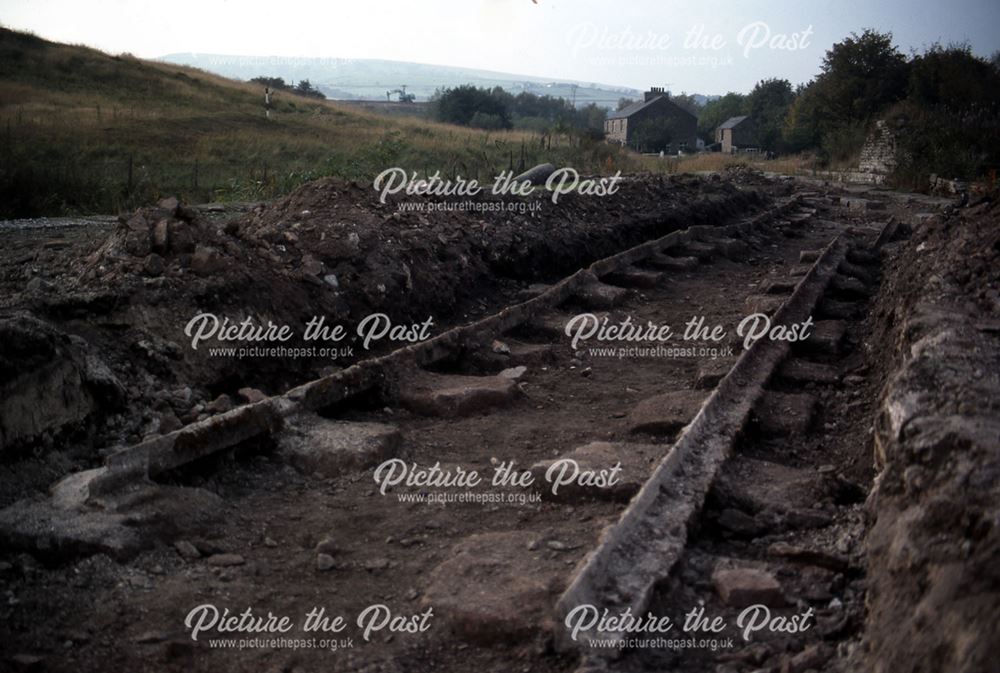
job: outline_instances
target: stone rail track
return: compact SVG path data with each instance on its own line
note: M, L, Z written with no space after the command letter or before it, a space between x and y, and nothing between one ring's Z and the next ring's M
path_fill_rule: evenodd
M732 361L650 364L625 358L612 363L565 346L567 310L614 318L625 311L639 320L689 315L707 303L682 293L710 290L719 295L707 304L726 307L732 316L755 312L769 315L774 324L794 324L820 315L806 348L832 358L844 340L845 319L856 318L877 277L878 249L895 235L894 220L851 227L840 217L859 207L812 192L798 194L753 217L729 224L688 227L596 262L553 285L533 288L525 299L487 317L297 387L112 453L102 467L69 475L53 487L49 499L18 502L0 512L0 535L4 543L53 560L102 553L127 563L157 540L174 543L185 562L235 556L227 550L181 543L214 526L238 536L271 520L252 516L225 527L215 516L227 507L223 497L190 485L192 471L202 480L215 459L247 446L266 447L305 476L310 494L326 498L328 513L302 516L303 503L292 497L245 492L237 497L251 507L276 506L294 521L289 530L315 523L346 531L358 515L366 544L385 528L405 532L385 536L386 555L324 538L308 546L318 555L289 586L310 582L314 572L335 569L377 576L391 568L393 587L410 586L411 600L432 608L458 641L492 644L512 638L547 641L527 661L537 657L560 670L662 670L662 656L630 652L623 630L601 633L602 647L594 647L594 636L571 637L562 622L575 607L584 605L639 614L670 599L664 588L688 562L692 541L705 527L705 505L743 443L804 432L816 402L771 390L780 377L811 384L841 380L829 365L789 366L802 345L767 339L757 341ZM623 485L598 496L584 489L549 495L514 518L490 508L483 514L446 518L443 559L420 524L416 506L377 500L360 515L358 503L371 496L370 468L398 455L425 458L436 443L449 448L449 458L465 455L448 438L483 442L473 459L497 463L486 444L507 432L525 447L495 458L530 465L531 474L542 475L556 456L572 457L585 467L618 460L625 465ZM432 647L399 642L381 654L341 662L341 670L396 670L389 660L405 655L447 670L461 670L468 653L441 639ZM395 545L435 549L425 561L395 555ZM783 278L747 263L751 257L788 267ZM260 561L265 569L286 574L293 556ZM755 575L745 595L768 597ZM494 653L476 664L490 671L503 659ZM645 395L658 394L625 405L611 395ZM734 588L712 577L719 592L740 591L738 571ZM754 525L729 512L730 529ZM266 535L262 556L282 546ZM191 581L178 579L171 591L182 594ZM835 555L813 552L824 563L840 563ZM788 544L785 556L810 552ZM539 448L531 438L560 443ZM753 478L767 485L766 469ZM704 592L703 577L693 585Z

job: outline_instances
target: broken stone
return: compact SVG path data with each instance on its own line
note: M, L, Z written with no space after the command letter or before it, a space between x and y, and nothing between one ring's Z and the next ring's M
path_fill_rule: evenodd
M768 572L761 570L749 568L736 568L734 569L717 569L712 575L712 581L720 597L727 605L741 608L760 603L772 607L780 607L786 604L780 583Z
M705 397L704 391L692 390L684 390L665 393L642 401L633 409L628 418L629 432L668 435L674 434L690 422L698 412Z
M200 558L201 554L195 546L186 540L179 540L174 543L174 547L180 556L185 559L192 560Z
M402 441L402 436L396 426L378 423L337 421L314 416L307 416L288 421L284 430L278 437L278 447L290 464L303 473L328 477L340 476L347 471L369 468L395 456Z
M220 267L220 257L218 251L213 248L201 245L197 245L194 253L191 258L190 265L191 270L197 275L202 276L209 276L217 272Z
M616 307L624 303L628 297L629 291L622 288L599 282L585 284L573 297L586 309L608 309Z
M164 258L159 255L160 254L152 253L145 257L142 271L144 275L151 277L158 277L164 272L165 268Z
M154 225L152 231L152 250L158 253L163 254L168 252L170 248L170 239L169 235L170 229L170 221L165 218L157 221Z
M806 263L811 264L816 262L822 254L822 250L804 250L800 252L799 259L799 263Z
M740 262L745 261L750 254L750 248L745 242L738 239L728 238L714 240L713 243L719 252L725 257L730 260Z
M331 555L324 553L319 553L317 556L316 566L318 571L328 571L334 569L335 565L335 560Z
M224 413L231 410L234 407L232 399L226 394L220 394L216 399L209 403L206 407L207 410L213 413Z
M320 554L334 555L340 551L334 539L330 537L325 537L315 545L315 551Z
M812 269L811 265L801 264L797 264L789 267L789 275L793 277L798 277L805 276Z
M663 450L655 445L628 443L614 443L597 441L586 444L556 458L535 463L530 469L534 479L532 487L542 492L543 498L573 502L590 499L612 500L624 502L636 494L651 472L650 458L659 457ZM596 478L606 478L610 482L611 472L615 467L614 484L596 485ZM551 468L551 480L546 478ZM551 492L556 485L556 493Z
M498 375L499 377L516 381L523 377L527 370L527 367L523 365L502 370Z
M492 407L507 404L516 399L520 392L516 382L510 379L496 376L467 376L434 374L427 372L420 372L401 384L399 398L401 405L417 413L430 416L449 417L465 416L483 412Z
M162 199L158 202L157 206L162 209L168 211L171 216L176 215L180 205L179 201L175 196L171 196Z
M431 571L429 584L421 600L424 607L434 607L435 620L440 619L452 633L462 639L482 644L503 643L537 634L549 618L554 598L562 588L561 583L536 555L523 553L535 537L528 532L515 531L474 535L455 545L446 560Z
M246 403L251 404L257 403L267 399L267 396L261 391L255 388L247 387L238 389L237 393L242 400Z

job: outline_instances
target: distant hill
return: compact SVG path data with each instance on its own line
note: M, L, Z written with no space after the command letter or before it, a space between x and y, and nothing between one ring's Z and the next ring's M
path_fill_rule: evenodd
M414 94L417 101L427 101L438 88L470 84L480 87L500 87L515 94L522 91L574 100L579 107L593 102L605 107L615 108L620 97L639 98L643 94L636 89L602 84L559 80L482 70L389 60L263 57L211 54L177 53L157 59L165 62L191 66L228 77L246 80L259 76L280 77L288 81L308 80L332 100L386 100L386 92L406 86L406 92Z
M583 145L575 138L558 135L542 146L535 134L519 131L487 131L371 112L362 106L301 97L290 91L276 94L267 118L261 87L190 67L120 55L114 56L86 47L54 43L26 33L0 28L0 130L0 218L125 210L170 194L195 202L267 199L290 191L306 181L329 175L367 181L388 167L400 166L430 174L437 170L490 181L500 170L547 162L572 166L583 172L600 172L610 168L639 171L641 158L608 144ZM287 81L312 75L278 71ZM251 67L252 76L268 72Z

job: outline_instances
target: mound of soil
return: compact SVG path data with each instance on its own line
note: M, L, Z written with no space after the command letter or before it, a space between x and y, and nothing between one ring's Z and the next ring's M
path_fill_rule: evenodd
M45 327L26 331L66 342L60 357L106 369L124 392L124 410L100 404L74 406L73 424L88 431L71 438L93 448L135 443L147 435L164 433L267 393L277 393L351 360L218 357L204 343L195 351L184 328L197 314L210 313L237 323L249 317L257 324L289 324L297 337L313 315L350 328L365 315L382 312L398 323L434 319L435 332L504 303L529 282L552 279L651 237L694 224L716 224L757 209L769 200L762 190L744 190L726 182L647 176L624 179L617 193L606 197L566 195L554 204L543 190L530 197L395 197L382 204L371 186L330 179L310 183L276 204L259 205L240 217L220 220L209 212L165 199L155 207L139 210L108 229L83 229L60 240L37 240L28 257L45 262L26 269L19 264L24 258L0 260L0 270L11 320L34 320ZM0 454L39 446L43 432L22 434ZM28 349L42 354L48 346L40 340ZM11 360L5 346L0 345L0 360ZM35 396L45 407L47 395Z
M877 317L885 329L881 342L894 354L875 429L876 466L883 468L869 505L874 521L868 540L869 586L865 670L879 671L995 671L995 644L1000 641L1000 565L1000 424L1000 220L1000 208L987 204L931 219L918 228L895 262L878 304Z

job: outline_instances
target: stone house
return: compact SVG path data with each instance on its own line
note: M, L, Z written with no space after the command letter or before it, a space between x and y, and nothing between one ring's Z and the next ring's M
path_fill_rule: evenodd
M753 148L759 148L756 136L756 130L752 119L748 116L735 116L727 120L716 129L715 139L721 146L721 152L729 154Z
M644 100L633 103L622 109L611 113L604 122L606 141L630 147L641 152L663 152L667 154L697 151L697 120L696 116L672 102L664 88L654 87L644 93Z

